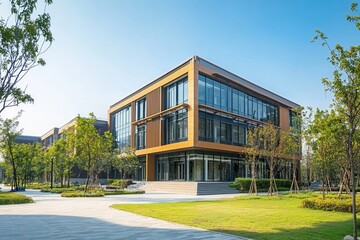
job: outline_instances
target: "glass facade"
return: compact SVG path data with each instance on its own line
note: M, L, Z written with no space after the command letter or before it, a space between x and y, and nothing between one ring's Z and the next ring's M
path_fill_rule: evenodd
M188 136L188 123L187 112L184 108L173 113L167 114L164 118L164 143L167 144L183 141L186 141Z
M112 133L115 139L115 147L119 148L120 150L127 147L130 147L131 127L131 107L130 105L128 106L123 108L116 112L111 115L111 119Z
M186 141L188 137L188 126L187 109L180 109L180 110L168 114L163 116L164 126L164 144L168 144L182 141ZM187 77L186 77L172 83L164 88L165 110L175 106L183 103L187 103L188 99L188 84Z
M265 122L271 123L275 125L279 125L279 120L278 107L267 102L247 94L234 88L228 86L213 79L200 74L199 73L198 84L198 92L199 104L203 104L209 106L249 118Z
M156 180L163 181L233 181L237 178L240 177L251 178L251 168L248 162L246 162L244 158L236 154L227 154L214 152L198 151L187 151L185 152L181 152L159 155L156 158ZM285 162L275 170L276 178L282 178L291 179L291 161ZM257 178L268 178L269 174L269 167L265 160L259 160L257 167Z
M179 80L165 87L164 88L164 106L165 110L175 106L183 103L187 103L188 99L188 84L187 77L184 78Z
M207 112L199 111L199 140L228 144L237 145L241 146L246 144L246 132L247 126L244 122L237 119L230 118L212 114Z

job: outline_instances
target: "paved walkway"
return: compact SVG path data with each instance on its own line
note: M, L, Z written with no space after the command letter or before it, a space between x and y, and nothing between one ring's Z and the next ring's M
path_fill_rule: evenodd
M28 190L24 194L32 197L37 202L33 204L5 205L0 206L0 239L4 240L11 239L17 240L34 239L111 239L154 239L158 240L163 239L219 239L223 240L244 239L235 236L218 233L159 220L109 208L110 205L116 203L149 203L179 201L187 201L216 199L233 197L235 195L189 196L185 195L169 194L150 193L138 195L129 195L107 196L103 198L62 198L57 194L44 193L34 190Z

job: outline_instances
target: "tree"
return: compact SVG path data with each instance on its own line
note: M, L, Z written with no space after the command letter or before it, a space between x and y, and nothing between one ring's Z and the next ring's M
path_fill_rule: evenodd
M282 155L283 151L283 132L273 125L267 124L261 128L261 133L263 144L263 151L262 155L266 158L268 159L269 167L269 176L270 184L268 194L273 195L276 191L277 193L277 188L275 180L275 176L274 172L276 167L281 160Z
M88 118L77 117L76 122L74 129L68 131L66 136L72 148L75 149L75 154L79 167L86 171L87 173L85 192L88 192L88 189L93 187L97 185L98 179L98 175L102 167L101 165L102 163L101 159L105 158L112 148L113 140L112 134L109 131L105 132L103 136L95 129L94 122L96 121L96 117L91 113Z
M11 16L6 19L0 18L0 114L5 108L17 106L22 103L33 103L33 98L25 92L26 89L19 88L18 84L31 69L39 65L44 66L46 62L40 57L51 45L53 38L50 28L50 15L45 12L34 17L37 4L37 0L11 0ZM52 0L44 0L45 6L52 3Z
M257 189L256 180L257 170L256 172L257 166L257 162L259 157L261 153L262 144L261 137L261 127L259 126L254 126L250 128L249 128L247 132L247 146L246 153L249 159L251 166L251 173L252 179L249 190L249 194L255 193L257 196Z
M114 165L119 171L121 175L121 178L124 179L126 175L133 173L138 166L139 165L139 161L135 153L135 150L131 148L126 148L121 151L121 152L114 160Z
M312 41L314 41L320 38L322 41L322 45L327 47L330 51L330 56L329 61L335 68L332 79L324 78L323 82L329 92L330 90L334 95L334 105L338 106L344 110L342 112L347 124L347 157L350 167L351 173L352 195L353 230L353 238L357 240L357 229L356 206L355 171L355 158L356 153L354 147L355 144L354 137L359 130L360 112L360 45L355 46L351 46L347 49L338 44L333 48L331 48L327 40L327 36L317 29L317 34ZM357 3L351 3L351 10L355 15L347 15L347 20L354 23L356 27L360 31L360 14L358 16Z
M21 131L17 130L19 124L18 119L22 113L19 113L15 118L11 119L0 119L0 146L1 152L6 164L10 164L11 173L11 177L12 183L11 190L18 190L18 178L17 173L19 165L19 159L15 156L14 151L15 142L15 138L21 134Z

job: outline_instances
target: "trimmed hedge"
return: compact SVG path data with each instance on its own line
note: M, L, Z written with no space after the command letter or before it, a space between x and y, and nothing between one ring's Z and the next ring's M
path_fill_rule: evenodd
M82 191L71 191L67 192L64 192L60 195L63 197L104 197L104 192L100 191L98 191L86 193Z
M26 186L26 188L33 189L37 189L50 188L50 184L48 183L28 183Z
M241 192L248 192L250 188L250 186L252 179L250 178L236 178L234 183L229 184L230 187L234 187ZM276 183L276 185L279 191L287 191L290 189L292 181L287 179L275 179ZM268 179L256 179L256 183L258 191L259 192L267 192L269 188L270 184L270 180Z
M71 191L75 191L75 189L71 188L54 188L52 189L48 188L44 188L39 191L43 192L58 193L68 192Z
M12 192L0 192L0 205L15 204L31 203L35 202L31 198L21 194L19 194Z
M126 187L132 184L133 184L132 180L115 179L110 179L106 181L107 185L108 186L105 188L111 189L123 189L128 188Z
M118 190L114 191L104 191L104 194L107 195L119 195L134 194L141 194L145 193L145 191L139 190L134 191L122 190Z
M310 198L302 200L301 205L303 208L318 209L316 210L332 211L347 212L351 213L352 211L352 201L351 196L347 195L343 195L340 199L335 196L327 196L324 200L321 198ZM360 205L359 201L360 199L358 196L357 200L357 204L356 208L358 213L360 212Z

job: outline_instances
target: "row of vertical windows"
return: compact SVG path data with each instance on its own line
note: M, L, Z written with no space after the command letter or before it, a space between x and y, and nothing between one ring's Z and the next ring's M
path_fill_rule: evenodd
M198 84L199 92L198 96L200 104L203 104L226 111L231 112L253 119L278 125L279 124L278 113L278 107L257 98L251 96L236 89L230 87L224 84L205 76L199 74L199 80Z
M137 101L136 102L136 120L138 120L142 119L146 117L146 98L143 98Z
M165 109L168 109L179 104L183 103L187 103L188 99L188 84L187 77L184 78L180 80L179 80L164 88L164 97L165 101L164 103Z
M228 144L237 145L246 145L246 125L239 121L216 115L208 113L203 112L199 111L199 140Z
M289 112L289 123L290 127L291 127L296 130L299 130L300 128L300 120L299 116L296 112L290 111Z
M111 120L112 132L115 139L115 147L122 149L128 147L130 147L131 127L131 107L130 105L128 106L113 114L112 113Z
M186 141L188 136L188 119L187 112L185 109L181 109L164 117L164 138L165 144L173 143L175 142Z

